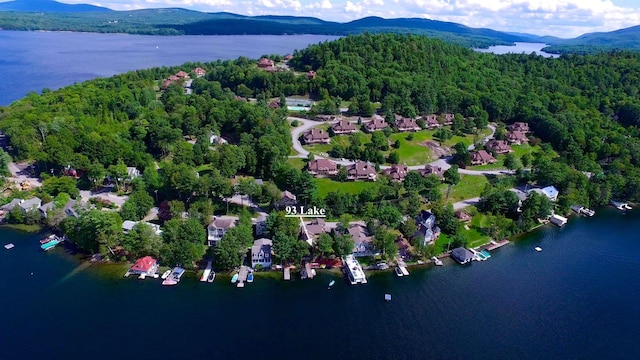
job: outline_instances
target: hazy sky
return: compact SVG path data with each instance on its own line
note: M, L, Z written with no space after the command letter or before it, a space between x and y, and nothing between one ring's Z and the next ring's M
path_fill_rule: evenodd
M502 31L525 32L541 35L552 35L560 37L573 37L589 32L608 31L631 26L640 25L640 0L256 0L252 1L238 0L60 0L66 3L87 3L108 7L115 10L128 10L146 8L177 7L210 12L226 11L246 15L263 15L268 14L283 15L312 16L326 20L344 22L367 16L378 16L386 18L407 17L418 17L459 23L472 27L484 27Z

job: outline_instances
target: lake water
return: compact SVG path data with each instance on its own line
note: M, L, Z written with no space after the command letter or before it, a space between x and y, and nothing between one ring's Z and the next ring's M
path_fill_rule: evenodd
M640 212L622 215L613 209L600 210L594 218L571 217L565 228L546 227L496 251L489 260L463 267L446 261L444 267L412 269L410 277L396 278L392 272L374 274L366 285L352 286L339 279L329 291L326 284L334 277L324 272L312 280L285 281L260 277L243 289L237 289L221 275L212 284L198 282L195 274L187 274L178 286L162 287L159 279L122 278L123 269L108 277L109 267L94 265L84 269L61 248L44 254L39 248L38 237L0 229L2 243L13 242L16 248L0 251L0 306L3 322L0 332L0 359L111 359L115 357L171 359L244 359L256 356L265 359L299 358L322 359L337 357L348 359L635 359L640 348L640 240ZM392 294L392 302L384 302L384 293Z
M283 55L319 42L338 38L333 36L309 35L275 36L154 36L114 34L46 32L0 31L0 68L4 75L0 85L0 106L5 106L32 91L40 92L44 88L56 89L64 86L98 77L106 77L133 70L161 66L171 66L180 65L186 62L208 62L220 59L234 59L240 56L256 58L266 54L278 54Z
M489 53L500 54L515 53L517 54L522 53L529 54L534 53L541 56L546 57L551 57L556 58L560 55L547 53L541 50L548 45L543 43L532 43L516 42L514 46L506 46L502 45L496 46L491 46L486 49L474 49L475 51Z

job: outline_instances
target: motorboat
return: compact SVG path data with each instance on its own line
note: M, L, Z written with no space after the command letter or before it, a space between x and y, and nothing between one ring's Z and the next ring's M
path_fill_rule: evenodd
M442 260L438 259L437 257L433 256L431 259L437 267L438 266L442 266L443 264Z
M171 271L170 275L162 282L162 285L168 286L175 285L179 282L181 278L185 271L182 267L176 267L171 270Z
M404 275L402 271L401 271L400 267L396 267L395 270L396 275L399 277L405 276Z
M247 281L248 283L252 283L254 279L253 273L249 273L247 277Z
M212 270L209 275L207 279L207 282L212 283L214 281L216 274L216 273Z
M171 269L170 269L166 271L162 274L161 279L163 280L167 279L167 278L171 273Z
M332 280L330 281L328 287L329 285L329 288L333 286L335 284L335 280Z
M538 247L533 248L538 252L542 251L542 248Z
M45 239L40 240L40 244L45 244L49 242L57 239L57 236L53 234L49 236L44 238Z
M232 281L230 282L235 284L238 280L239 275L237 273L233 275L231 280Z

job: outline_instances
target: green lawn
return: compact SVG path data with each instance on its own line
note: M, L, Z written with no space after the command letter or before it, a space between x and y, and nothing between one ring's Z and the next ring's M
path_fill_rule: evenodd
M482 165L478 166L467 167L471 170L499 170L506 169L504 163L505 155L498 155L497 159L496 157L497 162L493 164ZM524 154L530 154L534 152L539 150L540 148L539 146L533 147L527 144L522 145L513 145L512 148L514 151L514 153L519 160Z
M425 130L413 133L394 133L389 138L394 142L399 139L400 143L400 149L390 149L390 151L396 151L398 154L400 159L400 163L405 163L410 166L424 164L428 163L434 160L434 156L429 148L422 144L424 141L433 139L433 131L428 130ZM410 134L414 135L412 140L407 140L408 135Z
M317 182L320 197L324 198L329 192L340 190L346 193L354 194L358 194L364 189L370 187L375 187L378 185L374 182L352 181L344 182L340 182L327 178L316 178L316 184Z
M306 159L300 158L289 158L285 161L294 167L295 168L300 169L302 170L306 165Z
M461 175L461 180L459 183L452 187L451 192L447 201L452 202L456 202L472 198L479 197L481 193L489 182L485 176ZM443 190L443 196L446 197L447 187L446 183L442 188Z

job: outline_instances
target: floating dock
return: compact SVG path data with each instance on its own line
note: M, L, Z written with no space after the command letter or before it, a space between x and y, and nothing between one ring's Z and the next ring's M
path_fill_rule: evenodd
M14 248L14 244L13 243L9 243L9 244L4 245L4 248L8 250Z
M399 266L400 271L402 272L403 276L408 276L409 274L409 273L405 266Z

